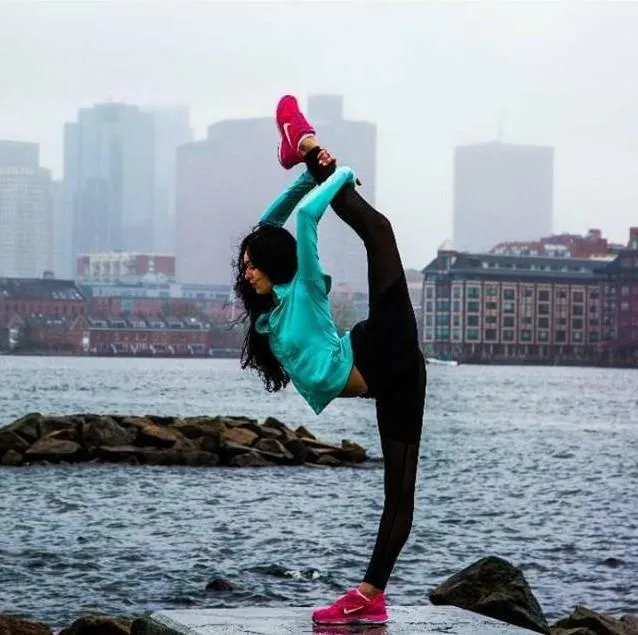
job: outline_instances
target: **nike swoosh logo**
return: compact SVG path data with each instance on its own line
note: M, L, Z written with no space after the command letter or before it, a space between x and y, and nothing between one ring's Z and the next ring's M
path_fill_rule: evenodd
M343 609L343 613L346 615L359 611L365 607L363 605L361 606L350 609Z
M289 132L290 123L284 123L282 127L287 140L289 145L292 147L292 143Z

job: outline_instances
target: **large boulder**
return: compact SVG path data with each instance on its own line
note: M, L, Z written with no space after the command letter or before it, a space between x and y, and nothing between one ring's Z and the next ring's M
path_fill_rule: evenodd
M0 615L0 635L53 635L53 631L47 626L39 622L4 615Z
M625 616L619 619L611 616L597 613L583 606L577 606L571 615L557 622L552 626L551 631L552 635L638 635L638 618L631 616Z
M130 635L132 621L130 620L98 616L83 616L75 621L71 626L60 631L59 635Z
M27 462L41 461L45 461L53 463L66 462L73 462L83 460L86 456L86 452L77 442L66 440L61 440L56 438L44 437L36 442L27 449L24 456Z
M14 432L23 438L30 444L37 440L40 436L38 425L42 415L39 413L28 413L5 428L3 428L3 432L7 431Z
M187 447L191 447L190 441L178 431L169 427L162 427L156 424L152 423L138 431L136 440L136 444L142 446L147 446L159 448Z
M0 457L11 450L21 454L23 454L29 446L31 442L26 440L23 436L14 431L4 429L0 431Z
M15 450L11 449L4 454L0 460L0 465L10 467L16 467L20 466L24 463L24 459L22 455Z
M81 427L80 437L84 445L89 448L96 448L99 446L124 446L132 444L137 436L137 430L133 427L126 427L120 426L112 417L104 416L94 420L84 422Z
M452 605L540 633L550 634L550 629L539 604L520 570L501 558L491 556L480 560L452 576L429 593L430 601L436 605Z

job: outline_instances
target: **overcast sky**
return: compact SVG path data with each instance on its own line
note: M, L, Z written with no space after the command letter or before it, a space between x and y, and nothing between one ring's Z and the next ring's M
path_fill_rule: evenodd
M280 94L293 91L302 99L315 92L343 93L347 118L370 120L378 125L378 206L393 220L406 266L423 266L430 260L439 244L452 235L452 158L455 145L494 140L502 121L503 141L555 146L555 231L581 232L597 226L612 240L626 243L629 224L638 225L638 3L586 2L358 2L159 2L37 2L0 0L0 138L40 142L42 164L62 176L62 125L75 118L77 108L109 99L142 105L188 104L197 138L204 136L206 125L222 118L270 115Z

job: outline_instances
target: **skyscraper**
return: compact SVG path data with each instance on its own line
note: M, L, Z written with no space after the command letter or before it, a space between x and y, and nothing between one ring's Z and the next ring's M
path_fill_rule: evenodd
M153 116L155 140L155 175L153 227L154 231L153 242L153 249L154 253L175 254L176 217L175 212L176 156L178 147L192 141L192 132L190 127L188 107L158 107L147 111Z
M279 166L276 156L278 134L272 117L221 121L209 127L207 139L182 146L178 151L177 170L177 212L178 218L177 259L178 279L183 282L227 283L231 281L231 263L242 236L256 224L259 214L280 191L297 176L300 168L287 172ZM317 128L321 140L333 153L341 164L351 164L363 183L362 192L370 202L374 203L376 129L372 124L344 120L342 114L342 98L338 96L316 96L309 99L309 116ZM365 253L358 237L333 214L327 213L321 221L319 232L319 248L323 266L332 276L335 284L345 283L357 290L366 288L366 264ZM286 227L295 232L294 217Z
M79 110L77 123L66 123L64 145L64 197L72 222L73 246L72 261L77 254L99 251L151 251L153 246L154 181L154 132L153 115L143 112L136 106L119 103L106 103Z
M454 165L454 244L459 251L487 252L498 243L508 241L527 241L551 234L553 218L553 148L540 146L504 144L500 142L456 147Z
M41 277L46 270L50 270L52 265L52 221L51 172L38 166L39 148L37 144L8 141L0 141L0 277Z

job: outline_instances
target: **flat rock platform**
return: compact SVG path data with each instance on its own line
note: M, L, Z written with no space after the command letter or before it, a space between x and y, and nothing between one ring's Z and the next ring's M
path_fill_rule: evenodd
M300 635L308 634L323 635L345 635L351 633L366 633L370 635L432 635L436 634L459 635L522 635L531 631L510 625L453 607L426 605L428 606L389 607L390 622L382 626L326 626L312 625L310 617L311 607L269 608L251 607L247 608L158 611L136 621L133 631L135 635Z

